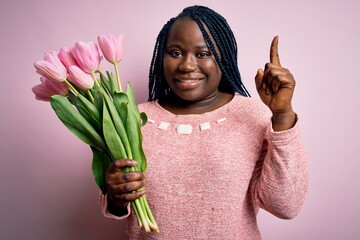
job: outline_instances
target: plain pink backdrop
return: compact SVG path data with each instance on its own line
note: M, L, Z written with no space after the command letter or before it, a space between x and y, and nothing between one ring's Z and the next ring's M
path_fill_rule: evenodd
M297 86L294 98L294 107L301 119L304 139L311 167L311 183L309 195L301 213L291 221L278 219L261 210L259 216L259 225L264 239L360 239L360 210L359 151L360 93L359 72L360 40L360 1L313 0L295 1L284 0L262 1L159 1L110 1L0 0L1 47L0 142L1 161L0 174L0 239L99 239L114 240L127 239L124 230L124 223L104 218L100 213L98 201L98 191L91 174L91 153L89 148L70 133L58 120L48 103L35 101L31 88L39 82L39 76L35 73L33 62L42 58L45 50L58 50L63 46L73 46L77 40L95 41L98 34L117 34L122 33L126 34L125 56L120 68L123 82L130 81L135 89L139 102L145 101L147 97L147 76L153 48L157 34L165 22L188 5L201 4L211 7L226 17L236 36L239 48L239 65L243 80L253 97L258 97L254 87L254 77L256 70L268 61L270 43L274 35L280 35L279 50L282 64L292 71L297 81Z

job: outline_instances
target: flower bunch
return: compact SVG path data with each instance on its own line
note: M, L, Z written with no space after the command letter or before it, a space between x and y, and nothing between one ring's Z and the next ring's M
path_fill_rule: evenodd
M118 37L110 35L101 35L97 37L98 43L78 41L73 48L64 47L59 51L46 51L44 58L34 63L35 71L41 75L40 79L41 83L31 88L37 100L50 101L52 107L58 117L67 128L81 140L90 146L93 153L92 170L96 182L103 194L107 193L105 178L106 171L114 160L127 158L134 159L138 162L137 166L125 169L121 171L146 171L146 158L142 146L141 126L146 125L147 118L145 113L140 113L136 101L133 90L128 82L126 88L123 92L119 75L118 64L123 59L123 34ZM130 203L138 219L139 226L144 228L146 232L159 231L158 227L149 207L145 196ZM113 64L116 75L116 82L112 72L107 71L105 76L101 71L100 65L102 58L101 53L109 63Z

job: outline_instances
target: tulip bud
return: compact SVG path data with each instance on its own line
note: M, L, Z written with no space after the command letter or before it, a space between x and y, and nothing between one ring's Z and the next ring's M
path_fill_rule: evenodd
M69 90L67 84L58 82L56 82L49 80L44 77L40 78L41 83L33 87L32 90L35 95L36 100L46 101L50 101L50 97L54 95L60 95L65 96L67 95Z
M78 86L84 90L87 90L93 87L94 83L94 78L93 80L92 76L85 72L77 66L74 65L69 67L69 73L68 80Z
M71 66L73 65L77 65L77 63L71 52L71 49L67 47L62 47L58 55L58 56L61 61L65 66L67 69Z
M78 66L84 71L88 73L93 73L98 70L99 70L100 66L100 62L101 60L98 46L96 43L92 42L87 43L80 41L79 42L78 41L72 49L71 47L71 52L76 61Z
M118 63L122 60L124 52L123 44L124 42L124 35L122 34L118 37L116 37L112 35L102 35L98 36L98 44L106 60L114 64Z
M62 63L58 57L58 53L54 51L50 51L45 54L44 60L40 60L34 63L34 67L36 68L36 72L48 79L57 82L62 82L66 80L67 76L67 72L65 67Z

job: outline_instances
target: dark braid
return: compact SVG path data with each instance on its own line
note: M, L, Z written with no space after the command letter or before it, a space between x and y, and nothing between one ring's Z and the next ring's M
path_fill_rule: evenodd
M171 19L164 25L157 38L150 67L149 80L149 101L164 97L169 88L163 75L163 71L164 51L168 33L173 23L180 18L189 17L196 21L203 35L205 40L213 54L218 65L222 72L222 78L219 85L219 90L230 93L237 92L244 96L251 96L242 83L237 61L237 44L233 33L225 18L209 8L202 6L193 6L184 9L177 17ZM215 45L218 47L221 57L216 51ZM211 35L206 31L204 25L208 28ZM214 43L211 39L211 36L214 40Z

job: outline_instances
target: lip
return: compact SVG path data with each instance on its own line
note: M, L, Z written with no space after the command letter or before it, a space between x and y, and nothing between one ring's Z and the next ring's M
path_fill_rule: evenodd
M193 89L197 87L201 84L201 81L205 78L195 77L178 77L174 78L175 83L178 88L184 90L189 90Z

